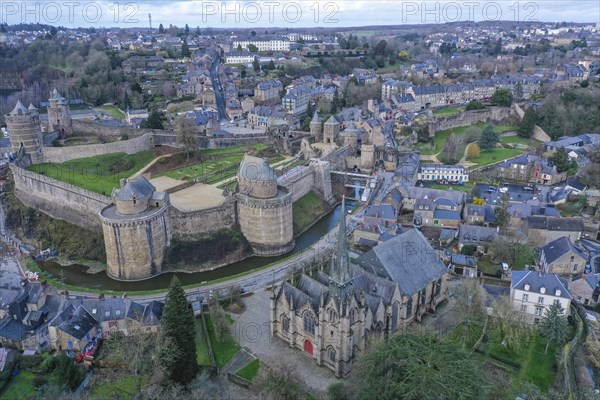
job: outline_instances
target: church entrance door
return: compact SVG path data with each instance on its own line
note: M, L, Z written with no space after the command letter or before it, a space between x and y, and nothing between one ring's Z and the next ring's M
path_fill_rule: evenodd
M310 340L305 340L304 345L304 349L305 353L306 353L311 356L313 355L313 346Z

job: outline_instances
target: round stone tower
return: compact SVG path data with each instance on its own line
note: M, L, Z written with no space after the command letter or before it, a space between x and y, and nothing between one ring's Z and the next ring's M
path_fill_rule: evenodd
M322 123L319 116L317 111L315 111L313 118L309 124L310 128L310 134L314 137L316 141L320 141L322 138L322 134L323 130Z
M39 115L34 106L27 109L19 100L15 107L10 113L5 116L7 127L7 131L10 137L12 153L20 153L22 150L22 154L30 157L32 163L41 163L43 158L43 139L40 122Z
M66 99L60 95L56 88L54 89L49 100L48 111L48 120L51 130L58 130L62 139L72 134L72 126L70 112L70 108Z
M340 132L340 128L341 126L339 122L335 117L331 116L324 125L323 132L324 143L335 143L337 137Z
M100 213L100 218L102 223L107 257L107 275L117 280L143 280L159 274L161 270L166 248L170 246L171 234L170 224L168 216L169 199L167 193L156 192L154 187L143 177L138 177L128 181L122 180L120 189L115 189L112 196L114 204L103 209Z
M255 255L269 257L284 254L292 250L295 245L293 229L292 208L293 198L291 193L285 188L277 185L277 179L276 175L269 165L267 160L246 155L242 161L238 174L238 184L237 203L239 224L242 232L252 247Z
M354 122L350 121L348 125L344 131L342 133L344 141L343 144L345 146L349 146L356 149L358 141L359 131L355 126Z

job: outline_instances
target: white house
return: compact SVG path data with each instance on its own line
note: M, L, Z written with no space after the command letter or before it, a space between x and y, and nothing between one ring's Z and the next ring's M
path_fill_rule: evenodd
M569 315L572 297L567 288L568 284L567 280L555 274L546 274L535 271L513 271L511 283L511 300L514 308L524 314L529 323L537 323L541 321L545 314L545 309L558 300L562 307L565 311L565 315Z
M257 56L255 53L247 52L240 52L234 51L236 52L230 52L225 54L225 64L248 64L252 63Z
M425 181L438 181L465 182L469 182L469 173L463 166L459 165L426 164L421 164L418 174L418 180Z

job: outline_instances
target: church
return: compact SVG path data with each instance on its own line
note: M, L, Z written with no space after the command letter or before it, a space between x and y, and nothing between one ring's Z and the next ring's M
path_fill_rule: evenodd
M326 366L335 372L336 377L345 377L351 370L355 357L374 343L385 339L395 332L403 332L410 322L419 321L426 312L434 312L439 304L447 299L449 272L421 232L411 229L381 244L354 260L350 260L347 241L345 200L343 200L337 247L327 272L319 271L312 275L305 274L294 281L285 282L273 292L271 300L270 325L271 335L289 343L290 347L299 349L321 366Z

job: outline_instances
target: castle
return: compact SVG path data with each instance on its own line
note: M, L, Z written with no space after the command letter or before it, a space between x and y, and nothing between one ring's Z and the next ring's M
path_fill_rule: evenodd
M286 175L278 177L266 160L246 155L239 167L237 190L222 190L198 183L168 186L159 190L143 176L121 180L120 188L115 188L111 196L102 195L28 170L29 165L43 163L58 163L96 155L121 152L129 154L149 149L158 144L173 145L169 138L174 135L164 131L138 133L133 128L126 131L138 135L132 139L99 144L64 147L48 147L49 138L63 138L80 133L77 128L86 127L95 132L99 123L90 122L74 124L71 118L68 103L55 89L51 95L48 110L48 124L42 123L35 107L26 108L19 102L6 118L13 153L11 167L15 184L15 194L20 201L51 216L93 231L102 231L107 253L107 273L112 279L131 281L146 279L161 274L172 236L205 234L226 229L240 230L251 246L254 255L270 257L289 253L295 246L292 204L311 190L331 204L333 200L328 162L316 160L309 165L298 167ZM247 143L247 138L230 135L224 139L223 146ZM208 190L212 191L214 202L206 206L199 198Z

